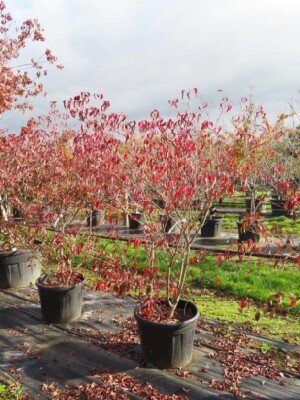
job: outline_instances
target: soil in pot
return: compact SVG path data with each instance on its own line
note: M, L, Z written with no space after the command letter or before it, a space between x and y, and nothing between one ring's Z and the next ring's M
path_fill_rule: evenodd
M105 218L105 214L104 211L100 210L94 210L88 215L87 220L87 226L90 227L96 227L104 225Z
M212 217L214 216L211 217L206 219L206 220L202 228L201 229L201 237L217 237L221 235L222 221L224 220L220 217Z
M79 275L78 283L68 286L57 286L49 285L49 281L52 282L48 275L44 275L37 279L36 284L38 288L43 316L46 322L51 323L68 323L76 320L80 318L82 312L84 287L84 277Z
M156 367L161 369L176 368L189 364L192 360L193 352L194 333L199 316L199 312L197 308L193 303L181 299L177 307L182 313L188 316L188 319L178 322L172 323L156 322L145 318L140 315L141 306L135 306L134 314L138 324L142 350L145 361Z
M241 242L246 242L250 240L254 243L258 243L261 239L261 235L262 236L260 232L258 232L257 227L254 225L251 226L251 227L244 229L243 225L241 222L237 222L238 230L238 241Z
M129 227L130 231L142 231L144 220L144 215L145 214L136 212L137 213L131 213L129 216Z
M15 250L17 251L4 252L0 252L0 287L1 289L25 287L35 283L36 279L40 276L41 272L41 265L35 254L28 250Z

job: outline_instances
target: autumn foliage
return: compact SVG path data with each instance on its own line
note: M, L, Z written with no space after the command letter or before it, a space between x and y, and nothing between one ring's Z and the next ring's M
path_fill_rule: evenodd
M20 62L23 52L30 42L44 42L43 30L39 23L36 19L32 20L31 19L24 21L21 25L17 25L10 13L6 11L6 6L4 2L0 0L0 73L1 77L0 84L0 119L4 112L18 110L23 112L27 109L31 109L29 98L36 95L43 93L43 85L39 78L48 74L44 64L55 64L57 60L50 50L45 47L43 55L39 54L37 58L33 58ZM57 68L62 68L62 65L56 64Z
M182 295L189 267L202 259L202 255L191 257L191 248L216 201L221 204L224 197L234 197L237 189L250 192L252 201L251 214L245 216L244 224L252 224L258 219L254 204L260 187L276 187L284 190L287 209L295 210L299 204L299 192L292 183L292 176L285 174L288 165L282 165L275 142L282 141L291 132L284 125L286 117L280 117L274 125L270 123L262 107L256 107L251 99L242 98L240 112L230 117L231 123L227 128L221 121L224 116L228 119L233 110L228 98L221 95L217 118L213 120L208 117L208 104L203 101L196 88L190 91L182 90L181 97L168 101L174 115L166 118L156 109L145 119L130 121L127 116L110 110L110 103L101 93L93 94L85 92L64 101L64 111L53 102L47 115L30 119L18 134L0 134L0 185L1 227L4 231L11 228L5 211L6 203L20 211L25 225L37 231L49 226L56 231L52 244L63 247L63 237L74 233L75 222L82 221L91 210L101 209L120 217L135 212L143 213L143 244L147 252L148 267L142 275L115 262L103 264L99 271L99 289L112 290L121 295L139 288L145 288L147 280L152 285L159 269L157 251L163 249L169 258L167 269L156 289L161 294L161 281L165 286L165 296L172 316ZM5 4L0 1L0 74L0 116L9 111L30 109L29 98L43 92L43 86L39 79L47 74L43 62L54 64L60 68L50 50L45 49L43 57L18 65L22 50L32 41L44 42L43 31L37 20L27 20L20 26L16 26L11 15L5 11ZM142 243L141 238L135 238L132 244L137 249ZM148 301L152 301L154 287L148 287ZM70 252L63 257L70 262ZM73 251L81 253L77 244ZM223 261L219 254L217 262Z
M282 120L273 126L267 120L262 108L256 109L250 101L243 99L242 113L233 118L233 124L230 130L207 119L206 109L208 105L199 101L197 90L183 92L183 98L170 101L175 116L171 118L165 118L155 109L147 120L129 121L125 115L110 111L110 103L100 94L92 95L84 92L64 102L65 112L60 112L53 101L49 114L35 119L30 119L19 135L2 136L0 144L2 168L0 175L2 189L12 205L22 211L24 220L30 226L41 227L49 224L58 232L55 240L68 233L76 221L91 210L101 209L121 215L135 211L142 212L144 217L142 230L144 237L143 241L148 257L148 266L145 273L159 270L157 253L161 248L166 252L168 259L167 271L163 277L166 296L172 317L183 291L188 270L195 262L201 262L202 255L196 258L191 256L191 248L208 216L214 203L219 202L225 197L233 197L237 187L255 189L257 184L268 186L268 175L264 161L277 155L270 143L285 134ZM118 260L103 265L99 270L99 283L96 287L103 290L112 290L119 295L147 287L144 278L132 269L125 269ZM219 110L220 116L231 112L231 107L227 98L222 97ZM148 288L148 298L149 302L156 291L161 294L161 280L157 286ZM289 203L295 208L298 201L294 191ZM134 249L142 244L141 239L135 238L133 242ZM155 273L149 281L153 285ZM248 221L252 221L254 215L250 215ZM166 229L168 220L171 226Z

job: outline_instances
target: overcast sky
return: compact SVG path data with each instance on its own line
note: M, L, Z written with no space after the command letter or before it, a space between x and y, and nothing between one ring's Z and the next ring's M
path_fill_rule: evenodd
M112 102L112 110L126 113L132 118L145 118L153 108L158 108L167 113L168 106L167 101L178 96L181 90L197 87L207 100L217 101L217 89L222 89L235 105L253 86L254 98L258 103L262 103L273 118L276 114L288 110L288 101L299 101L300 77L300 0L6 0L7 8L19 22L28 18L37 18L44 28L48 46L65 66L64 71L52 70L44 84L49 94L47 98L36 101L36 114L46 110L48 101L55 99L62 100L83 91L101 92ZM6 120L5 124L15 131L27 119L15 116Z

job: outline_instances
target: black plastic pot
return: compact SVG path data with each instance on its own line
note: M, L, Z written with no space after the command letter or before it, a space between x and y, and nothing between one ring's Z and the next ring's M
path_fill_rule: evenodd
M261 237L261 233L258 232L255 226L253 226L250 228L245 230L243 229L243 225L241 222L237 222L238 232L238 241L241 242L245 242L250 240L254 243L258 243L260 241Z
M287 216L289 215L289 211L284 208L284 205L286 201L287 200L275 198L271 198L270 200L271 204L272 216Z
M161 219L162 226L163 232L167 233L174 234L179 232L179 228L177 224L176 226L176 222L174 218L165 216L162 216Z
M15 208L14 207L12 211L13 215L13 218L19 219L22 218L22 213L19 209Z
M141 231L143 227L144 219L144 214L142 213L138 213L131 213L129 216L129 226L130 230L135 231Z
M165 209L166 205L166 202L162 199L154 199L153 201L159 208L164 209Z
M223 219L219 217L210 217L212 218L207 218L202 228L201 229L201 236L204 237L216 237L220 236L221 232L222 223Z
M256 198L254 202L255 206L255 210L252 210L251 209L251 204L252 200L251 198L247 198L245 199L246 207L246 212L250 214L251 212L252 211L260 212L261 213L263 209L263 202L261 200L257 199Z
M41 265L39 261L36 257L31 251L27 250L15 250L17 251L5 252L0 252L0 289L6 289L12 287L16 288L29 286L30 284L34 284L36 280L41 274Z
M191 362L193 353L194 334L199 314L197 307L191 302L180 300L178 307L192 313L193 317L191 319L177 323L165 323L153 322L143 318L139 314L140 305L135 307L134 314L138 324L142 350L145 361L156 367L161 369L176 368L186 365Z
M175 222L172 218L168 218L164 223L164 231L167 233L174 227L175 223Z
M100 226L104 224L104 217L105 219L104 211L100 210L94 210L88 215L87 220L87 226L90 227L95 227Z
M44 275L37 279L36 284L38 288L43 316L46 322L51 323L68 323L76 320L80 318L82 312L83 302L84 280L79 284L68 287L53 287L42 284L48 275Z

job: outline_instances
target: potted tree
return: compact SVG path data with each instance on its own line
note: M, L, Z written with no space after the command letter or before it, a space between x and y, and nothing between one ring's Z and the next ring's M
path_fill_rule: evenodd
M231 148L233 139L211 122L203 119L201 114L203 107L198 108L198 114L190 110L178 111L175 119L163 120L157 110L151 113L151 121L130 122L124 121L123 116L114 114L109 118L104 118L102 107L90 109L88 105L90 95L81 96L79 101L71 101L66 105L73 116L80 115L82 123L81 130L90 132L83 140L96 138L105 144L105 148L112 155L109 159L109 169L105 164L105 169L110 171L104 191L111 206L126 214L130 210L143 210L144 218L143 230L145 247L148 254L148 270L152 271L156 270L156 254L158 250L165 251L169 260L165 277L165 297L153 297L151 288L147 287L148 299L136 308L134 313L139 325L143 352L147 361L160 368L175 367L181 366L191 361L193 350L193 336L199 314L196 306L190 302L182 299L188 270L191 263L191 246L204 224L214 201L218 201L221 197L233 195L234 191L233 179L236 174L236 165ZM161 229L161 221L167 221L170 217L175 219L178 231L174 233L167 229ZM224 98L221 104L221 113L228 112L231 107ZM117 130L119 134L124 134L124 140L120 141L109 132ZM131 283L122 281L122 294ZM157 199L164 200L164 207L160 207ZM135 248L140 242L140 238L135 238L134 244ZM199 206L196 213L194 207L196 201ZM177 108L178 101L171 102ZM117 276L122 276L118 267ZM106 282L102 282L100 286L106 286ZM123 200L127 193L127 201ZM161 294L162 287L158 289Z
M90 210L87 217L87 227L91 228L96 227L102 226L104 224L105 220L105 214L103 210Z
M266 236L266 231L264 226L261 221L261 217L259 213L257 213L250 215L246 216L240 215L239 220L237 223L238 229L238 242L247 242L258 243L261 239L263 235Z
M64 133L58 132L49 136L47 131L43 131L38 123L30 122L25 129L27 133L19 136L11 135L6 136L9 151L2 154L2 160L7 159L6 172L10 178L9 184L13 186L9 190L11 202L22 200L22 209L24 213L22 224L16 224L12 221L1 221L8 226L4 250L12 249L9 253L2 253L0 257L1 266L0 271L0 284L2 288L8 285L17 287L36 282L39 290L43 315L45 320L50 323L71 322L80 316L82 309L84 280L82 274L70 268L72 262L71 254L79 254L73 238L72 246L66 243L69 228L80 211L85 209L86 200L88 193L84 196L88 182L75 172L75 163L80 166L79 161L81 157L75 148L72 153L62 146L62 142L65 138ZM36 235L40 236L41 241L39 262L31 251L18 250L13 247L16 242L20 248L20 238L22 231L27 239L28 244L34 244ZM55 262L63 266L53 273L41 276L41 263L48 268ZM13 150L18 144L18 158L12 162ZM51 226L56 232L53 241L47 229ZM71 135L68 131L67 136L70 144L75 137L75 132ZM61 197L67 187L73 190ZM18 232L17 240L12 236L12 232ZM57 251L49 251L49 246ZM43 165L39 161L45 158Z
M0 245L0 288L3 289L25 287L35 283L35 280L40 276L41 270L41 264L35 251L31 250L25 248L24 243L26 243L28 248L28 241L26 236L21 230L19 226L14 226L14 223L0 221L1 228Z
M15 221L9 218L7 205L10 204L13 209L17 205L27 211L26 198L21 191L19 191L18 185L14 185L14 180L21 172L16 173L15 169L18 164L18 155L15 150L15 145L20 143L20 137L11 134L0 137L1 143L1 162L2 166L0 174L1 188L5 195L0 196L0 226L1 230L0 241L0 288L11 288L25 287L35 283L35 280L40 276L41 270L41 265L31 239L30 231L26 229L24 221L20 224L16 224Z
M39 235L43 237L41 251L44 258L44 263L48 269L55 264L55 271L44 275L36 281L39 291L43 316L46 321L52 323L71 322L79 318L82 310L84 278L74 260L81 252L83 248L87 247L91 253L89 242L85 245L76 242L76 235L81 227L85 228L86 220L81 218L92 208L105 210L106 206L105 192L111 178L111 170L106 166L116 158L107 144L111 141L109 135L84 135L81 130L70 129L65 122L68 116L60 114L53 103L50 114L35 120L31 119L22 130L21 135L8 137L12 148L18 146L18 158L7 167L11 177L10 183L14 188L14 196L19 199L23 195L24 222L27 226L34 226ZM54 233L54 239L46 228L50 228ZM82 99L86 98L86 94L82 93ZM73 104L82 100L75 99Z
M237 162L239 179L241 191L245 192L248 196L246 199L246 212L242 215L237 223L238 229L239 241L245 241L250 240L256 243L260 240L262 234L266 235L261 216L261 207L267 196L267 190L270 178L267 172L266 167L268 160L274 160L274 152L272 146L283 130L282 121L278 120L276 124L272 127L267 120L266 115L262 107L257 107L250 99L244 99L242 107L242 114L233 118L232 121L238 136L233 149Z
M272 159L268 159L266 165L269 178L269 184L272 191L272 196L270 200L272 213L273 216L287 216L291 215L292 210L289 209L288 199L294 194L298 192L299 194L299 172L300 168L299 159L299 155L297 150L299 147L299 130L290 129L286 129L284 134L273 144L274 157Z
M235 188L234 184L239 178L244 191L254 167L255 176L263 177L252 156L261 161L265 155L262 149L269 136L264 136L266 132L274 133L273 129L267 124L262 110L253 111L254 107L249 104L245 114L233 120L234 133L226 132L211 122L203 119L203 108L198 108L198 113L188 109L180 112L177 99L171 102L177 113L174 119L163 119L157 110L153 111L149 120L144 120L137 123L119 123L123 119L117 114L105 119L101 108L91 110L81 96L78 102L72 100L68 106L73 115L80 115L83 122L81 128L84 132L89 130L90 135L84 135L83 141L98 139L112 155L106 178L105 193L112 207L126 213L131 209L143 210L145 220L143 230L145 248L147 252L148 270L153 271L157 269L157 251L163 251L167 260L166 271L163 277L164 286L159 286L155 296L151 285L146 286L147 298L133 310L139 327L142 348L145 359L153 365L160 368L179 367L191 361L193 350L193 336L199 314L196 306L184 298L185 283L189 268L196 261L191 252L192 243L201 230L210 212L213 203L224 197L233 196ZM119 265L113 265L113 274L101 274L103 278L115 276L113 287L123 294L130 291L132 278L135 274L131 267L125 277ZM173 234L161 228L161 216L167 220L171 215L176 217L178 232ZM259 124L249 125L249 112L262 119ZM225 97L221 104L221 112L229 112L231 107ZM117 138L110 134L110 129L124 135L124 140L119 143ZM141 244L141 238L135 238L133 242L134 248ZM252 220L247 217L252 225L258 217L252 213ZM165 207L159 207L157 199L163 199ZM101 281L99 287L112 286L105 282ZM124 203L124 193L128 193L128 201ZM189 100L191 94L184 92Z
M129 227L130 231L134 233L141 232L143 228L144 218L144 213L142 212L136 211L129 213Z
M18 68L18 61L24 49L30 47L31 43L44 41L43 30L37 20L28 19L21 24L16 22L11 14L7 12L5 4L2 0L0 10L0 22L1 26L0 39L0 66L1 74L0 91L1 95L0 108L0 120L3 116L7 118L16 111L23 112L32 108L29 99L43 93L43 86L41 79L46 73L45 64L56 64L56 58L49 49L44 48L44 56L39 56L39 60L33 58L27 62L22 59L22 68ZM1 162L0 177L0 222L2 236L0 240L0 288L25 286L35 281L40 272L40 265L36 258L36 254L28 249L27 236L24 231L8 221L8 203L17 209L17 198L14 186L12 182L11 167L18 157L18 149L14 146L18 141L15 135L7 135L7 130L4 125L0 130L0 158ZM61 64L56 67L62 68Z
M89 182L81 176L75 170L75 165L80 166L80 155L75 149L67 151L62 145L65 135L59 132L50 136L31 120L26 133L17 137L9 136L7 140L18 141L18 159L10 167L9 171L15 182L14 186L16 198L20 199L19 192L24 194L22 205L24 211L23 224L18 226L28 233L32 228L41 239L40 258L45 271L55 264L59 266L54 272L40 276L40 263L38 272L31 281L37 285L40 297L42 313L46 322L53 323L71 322L79 318L82 312L84 279L81 273L74 269L72 255L80 255L80 246L76 245L76 238L69 233L76 216L86 211L86 199L89 195L85 191ZM75 140L76 132L68 132L67 137L71 146L71 139ZM45 156L45 161L42 166L40 160ZM48 228L54 230L54 235L49 233ZM67 187L70 191L66 192Z
M200 115L189 110L183 112L177 111L177 119L164 120L156 109L151 115L151 120L139 122L139 140L126 136L127 142L131 144L135 156L131 164L128 159L122 163L127 179L127 184L131 189L135 202L139 202L145 213L145 223L144 234L150 251L148 260L155 259L152 252L162 248L169 256L165 278L166 282L164 297L154 298L150 295L145 302L135 308L134 314L139 327L142 348L145 359L156 367L162 368L179 367L191 361L193 349L193 334L198 316L197 308L188 301L183 300L185 283L189 268L195 259L191 256L191 246L195 238L203 228L214 202L224 197L234 195L234 183L239 178L243 190L251 189L251 211L241 223L241 240L245 240L242 230L253 232L252 241L257 241L257 235L267 235L254 201L259 187L265 188L267 177L264 170L265 156L272 157L271 143L281 132L282 126L279 122L273 127L267 122L264 111L250 103L246 107L243 115L233 119L234 130L231 134L214 125L211 121L202 121ZM157 230L155 218L157 211L155 199L162 198L165 202L164 214L167 218L172 212L176 215L179 229L177 233L171 236ZM230 108L225 98L221 105L221 110L229 112ZM140 183L137 189L135 183L138 178ZM264 202L264 195L259 199Z
M223 220L222 216L216 214L216 210L213 206L210 210L210 212L209 216L206 220L201 230L201 236L203 237L207 237L211 238L212 237L216 237L220 236L221 232L222 222Z
M91 250L92 246L87 242L78 241L77 234L58 231L50 239L48 229L41 230L40 228L39 233L42 239L41 250L41 259L46 273L36 279L36 284L40 299L42 313L44 320L48 323L70 323L81 317L83 305L84 285L85 281L82 272L82 266L85 262L85 258L82 254L88 254L87 249Z
M126 133L126 142L129 155L125 152L119 155L123 174L120 183L132 194L131 201L142 208L145 216L144 233L145 247L148 254L149 267L156 266L156 254L157 250L165 252L168 262L165 278L164 296L159 295L153 298L152 289L146 300L135 308L134 314L138 324L143 354L146 360L156 367L163 368L179 367L190 362L192 358L194 332L199 315L197 308L192 302L183 299L185 283L189 268L192 263L191 250L192 243L202 229L214 202L224 195L232 195L234 191L231 177L235 175L235 164L230 150L232 138L222 134L220 129L211 122L201 120L201 116L191 111L178 112L176 119L163 120L156 109L151 115L151 120L138 122L139 135ZM157 217L162 217L166 222L171 217L176 219L177 229L176 233L160 227L161 219ZM163 199L165 207L161 207L157 199ZM222 109L229 110L225 101L222 105ZM195 211L195 201L199 205Z
M81 317L83 304L84 282L84 278L82 274L75 271L72 268L62 267L56 270L54 274L49 274L43 275L36 280L36 284L38 288L42 313L44 318L47 323L68 323L74 321Z

